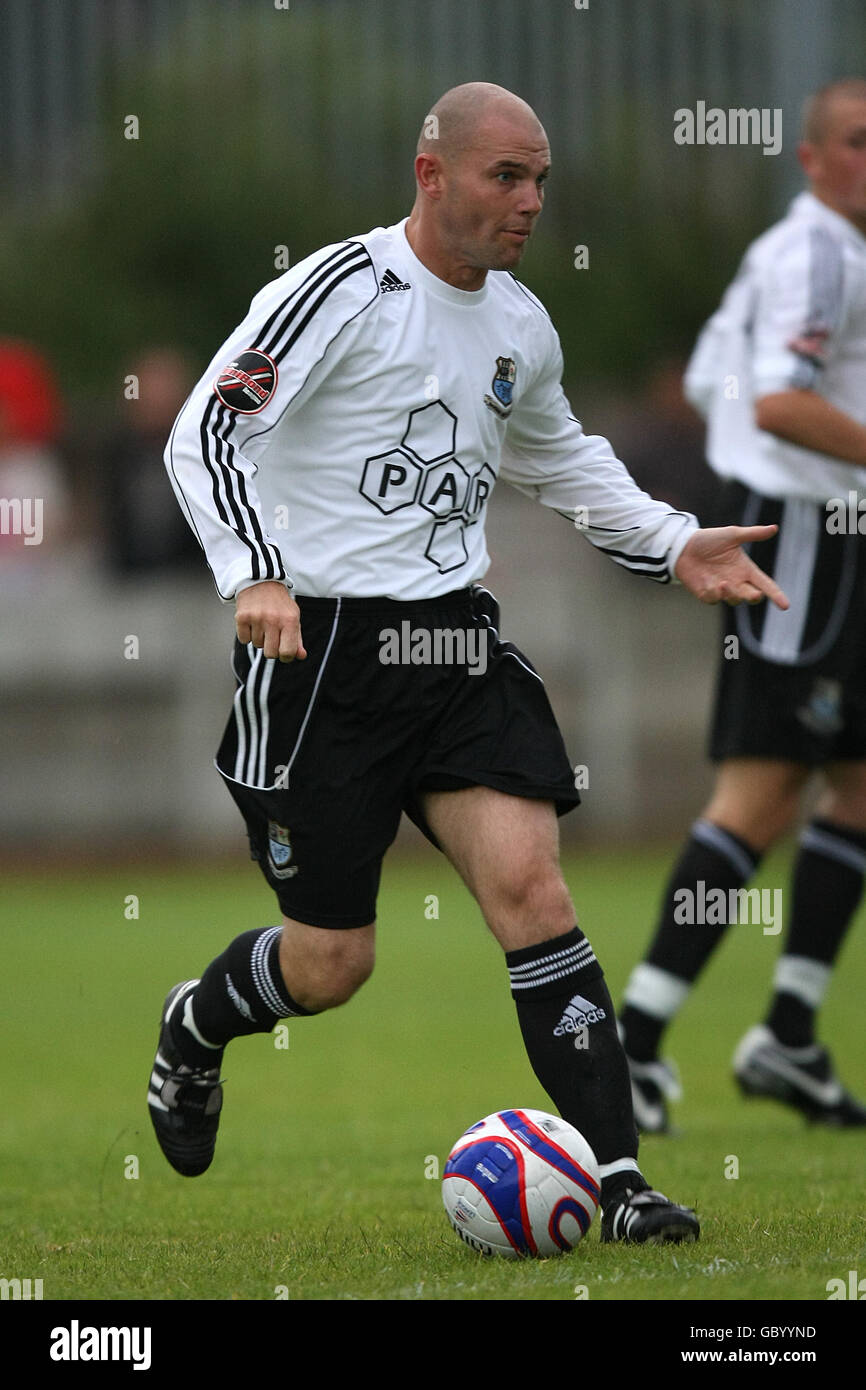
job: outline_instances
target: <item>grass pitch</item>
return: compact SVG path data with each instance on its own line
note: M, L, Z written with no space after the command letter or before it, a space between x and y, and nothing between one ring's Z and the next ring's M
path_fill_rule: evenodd
M598 1220L575 1253L537 1263L484 1260L457 1241L443 1214L438 1176L453 1139L482 1115L509 1106L551 1107L525 1059L501 955L451 868L432 850L419 860L387 860L380 904L379 962L372 979L348 1006L317 1018L288 1022L288 1032L237 1041L226 1054L223 1122L213 1167L196 1181L176 1176L158 1151L146 1112L145 1095L162 1000L173 982L196 975L238 931L275 920L271 895L242 857L225 869L152 870L140 867L6 882L0 911L4 944L0 1158L5 1176L0 1225L0 1276L42 1279L45 1300L723 1300L827 1300L827 1281L866 1271L866 1219L863 1207L864 1135L811 1129L781 1106L738 1098L730 1078L729 1057L743 1031L762 1016L780 939L748 925L734 927L669 1035L668 1050L680 1063L686 1100L676 1109L680 1138L643 1140L640 1161L650 1181L701 1214L703 1239L690 1247L634 1248L600 1245ZM586 852L565 862L581 922L602 961L615 1001L647 938L672 852ZM852 931L823 1014L824 1033L851 1088L866 1092L862 999L866 945L861 923ZM779 854L761 870L760 886L787 886L788 854Z

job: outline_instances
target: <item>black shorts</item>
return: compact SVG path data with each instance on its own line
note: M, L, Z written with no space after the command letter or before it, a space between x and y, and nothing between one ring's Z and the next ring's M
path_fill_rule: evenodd
M323 599L298 596L306 660L283 664L236 642L234 660L238 689L216 763L246 822L252 853L288 917L317 926L349 929L373 922L382 861L405 811L435 845L421 806L422 792L485 785L513 795L553 801L560 816L579 803L573 770L541 679L521 651L498 636L498 606L487 590L475 585L432 600L401 602L385 599Z
M827 530L827 510L823 502L767 499L738 485L731 486L729 516L739 515L743 525L778 523L778 536L753 548L753 559L775 578L792 602L784 614L768 602L757 605L724 606L721 660L709 749L714 761L735 757L776 758L816 767L831 761L866 758L866 535L833 533Z

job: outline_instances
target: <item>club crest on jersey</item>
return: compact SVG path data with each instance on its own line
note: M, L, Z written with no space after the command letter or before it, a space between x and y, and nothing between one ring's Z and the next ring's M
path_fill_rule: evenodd
M516 365L513 359L509 357L496 357L496 369L491 386L495 399L488 394L484 396L485 403L499 415L506 418L510 412L513 401L513 390L516 377Z
M220 372L214 384L214 392L226 406L240 414L256 414L266 406L273 396L276 387L278 373L274 361L262 350L252 349L241 353Z
M268 821L268 858L270 868L274 876L280 879L290 878L299 872L297 866L291 864L293 852L290 841L290 832L288 828L282 826L272 821Z

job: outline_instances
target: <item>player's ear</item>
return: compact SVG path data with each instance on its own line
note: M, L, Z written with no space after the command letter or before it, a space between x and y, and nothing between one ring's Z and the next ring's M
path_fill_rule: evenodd
M441 158L434 154L423 152L417 155L415 161L415 171L416 179L419 189L428 196L437 199L441 197L443 168Z
M812 142L802 141L797 146L796 152L798 161L807 177L812 177L817 171L817 165L819 158L819 153L816 146Z

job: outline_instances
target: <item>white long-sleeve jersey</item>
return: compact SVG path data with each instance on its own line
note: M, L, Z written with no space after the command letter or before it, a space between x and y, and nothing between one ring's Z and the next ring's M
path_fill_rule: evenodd
M275 578L310 596L388 596L402 601L436 596L481 580L489 564L484 521L489 498L499 477L562 514L621 566L666 583L697 522L640 491L605 439L585 434L561 389L562 359L558 337L543 306L508 272L489 272L480 291L464 292L436 277L413 255L403 222L336 244L315 253L258 292L246 317L217 354L178 415L166 449L166 464L178 499L205 552L220 596L227 601L253 582Z
M754 402L764 396L793 389L812 390L863 425L866 420L866 239L851 222L806 191L794 199L786 216L752 243L720 305L699 336L685 375L685 393L707 420L707 456L712 467L721 477L734 478L765 496L817 500L847 496L850 488L866 494L866 470L785 440L756 426Z

